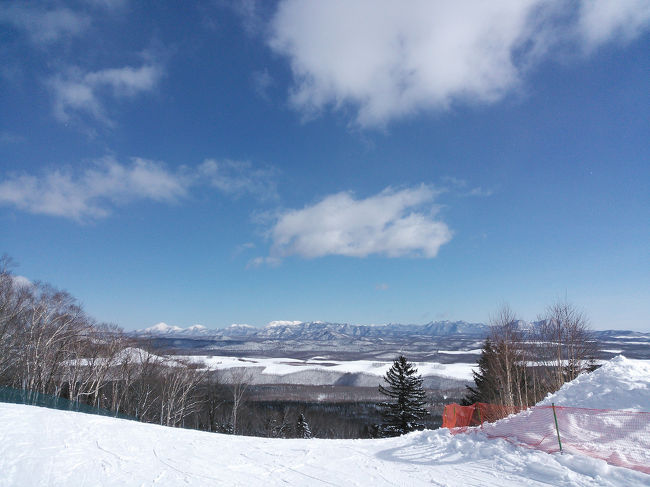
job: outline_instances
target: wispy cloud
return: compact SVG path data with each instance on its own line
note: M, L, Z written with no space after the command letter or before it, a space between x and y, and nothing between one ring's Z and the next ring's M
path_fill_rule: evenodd
M187 180L180 175L169 172L161 163L138 158L134 158L130 164L121 164L112 158L108 157L94 163L90 167L76 174L70 169L48 171L39 177L26 174L18 175L0 182L0 204L11 205L28 212L69 218L77 220L104 217L111 213L111 207L139 199L172 202L187 193Z
M5 131L0 131L0 144L12 144L25 142L27 139L25 136L11 132Z
M206 159L198 168L200 175L214 187L227 194L238 196L245 194L250 194L262 200L277 198L276 175L276 170L272 168L254 168L251 163L244 161Z
M261 33L264 28L264 24L261 13L262 2L259 0L240 0L236 2L231 2L226 4L235 11L234 12L240 16L246 33L251 36L255 36Z
M11 206L30 213L62 217L80 221L85 221L105 217L111 214L114 208L139 200L147 200L165 203L173 203L187 196L192 188L207 185L216 189L220 192L231 196L238 191L250 190L253 186L249 187L233 178L229 182L232 186L225 183L218 185L206 178L205 163L193 168L184 166L172 171L164 163L140 158L132 158L129 163L121 163L112 157L106 157L81 170L66 168L46 171L39 175L15 174L0 181L0 206ZM255 170L248 164L244 164L237 174L244 181L255 180Z
M247 269L258 268L264 266L275 267L279 266L282 260L281 258L270 256L259 256L252 259L247 263L246 267Z
M583 0L580 5L580 13L578 22L579 30L585 46L589 50L611 41L626 43L638 37L650 27L650 3L645 0L618 0L614 2L607 0Z
M464 179L459 178L452 176L446 176L441 179L444 184L444 190L449 191L455 195L465 197L469 196L474 197L489 197L496 193L494 189L485 188L480 186L474 187L470 187L469 183Z
M487 197L491 196L496 192L492 189L491 189L480 187L476 187L471 189L465 194L468 196L483 197Z
M85 0L86 3L92 6L105 9L110 11L122 9L128 2L128 0Z
M83 113L95 119L110 125L112 123L106 112L103 97L110 96L116 99L120 99L133 97L141 93L153 90L161 76L162 70L160 66L153 64L145 64L139 67L126 66L121 68L115 68L100 70L92 72L84 72L77 68L71 69L64 75L59 74L48 80L48 85L52 91L54 98L54 113L57 119L63 122L68 122L73 115Z
M269 94L269 90L273 84L273 79L267 70L253 72L251 78L251 82L254 90L261 99L268 101L270 100Z
M313 205L301 209L284 211L278 215L269 233L272 244L270 256L265 258L259 257L256 264L275 262L282 258L293 255L309 258L337 255L356 257L365 257L374 254L390 257L411 256L432 258L436 256L441 246L450 241L452 233L445 223L436 219L436 208L433 202L438 192L427 185L399 190L388 188L376 195L360 200L347 191L328 196Z
M290 92L290 104L305 114L316 114L326 108L354 110L356 123L362 127L381 126L392 120L422 112L447 110L456 103L494 103L521 85L526 71L561 48L573 51L588 51L610 41L633 39L646 30L650 20L650 6L646 0L582 0L577 7L570 2L545 2L541 0L507 0L456 2L417 0L404 5L390 0L329 1L323 2L282 0L270 24L271 33L268 43L274 51L289 59L295 82Z
M64 38L78 35L85 31L90 25L91 21L87 15L75 12L67 8L58 8L46 10L41 8L31 7L26 4L17 3L0 5L0 23L10 24L26 33L30 40L37 45L46 45Z

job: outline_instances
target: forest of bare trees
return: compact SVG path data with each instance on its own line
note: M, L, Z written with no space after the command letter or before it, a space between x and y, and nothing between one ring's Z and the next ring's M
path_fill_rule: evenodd
M4 257L0 263L0 386L62 397L71 401L109 410L145 421L172 426L181 425L187 416L198 409L198 385L208 373L182 361L160 356L147 350L145 346L130 339L117 327L94 322L70 294L41 282L28 283L16 278L11 271L9 258Z

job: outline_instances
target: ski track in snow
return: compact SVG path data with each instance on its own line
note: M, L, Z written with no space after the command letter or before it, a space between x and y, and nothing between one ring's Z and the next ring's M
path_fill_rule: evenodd
M490 441L482 433L451 435L447 429L417 432L397 438L370 440L274 439L232 436L166 427L98 416L12 404L0 404L0 487L19 486L195 486L229 485L238 486L395 486L497 486L501 487L544 486L650 486L650 475L610 465L601 460L574 454L550 454L518 447L500 439ZM650 409L646 394L650 387L648 364L624 359L614 359L601 369L558 392L555 401L566 403L571 397L590 396L591 402L582 406L599 407L596 391L603 387L617 394L622 408L628 403ZM603 401L611 401L607 394Z

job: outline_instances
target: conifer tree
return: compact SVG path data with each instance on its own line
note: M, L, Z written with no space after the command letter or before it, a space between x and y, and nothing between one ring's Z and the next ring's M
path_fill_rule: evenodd
M494 364L496 360L496 350L489 336L485 341L477 365L478 370L472 370L475 386L473 387L467 385L467 392L465 398L461 401L461 405L467 406L478 402L489 403L498 402L498 386L494 374Z
M296 427L296 437L301 438L307 439L312 438L312 434L308 423L306 419L302 413L300 413L297 420Z
M425 393L422 387L422 379L417 370L404 356L399 356L395 361L384 377L388 387L379 386L379 392L389 399L379 404L382 409L383 423L381 428L382 436L396 436L424 428L421 421L429 413L424 409L425 399Z

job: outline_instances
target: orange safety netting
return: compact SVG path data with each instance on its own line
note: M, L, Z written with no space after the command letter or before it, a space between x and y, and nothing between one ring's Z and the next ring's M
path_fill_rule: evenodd
M505 417L519 412L522 408L483 403L476 403L469 406L462 406L454 403L446 406L443 413L443 420L442 427L449 428L478 426L486 422L492 422Z
M560 451L560 441L562 446L562 451L587 455L604 460L610 464L629 468L650 474L650 413L551 406L535 406L502 421L492 422L489 417L503 418L510 413L517 412L516 408L506 408L502 406L479 403L471 406L447 405L443 414L443 427L450 428L451 434L456 434L479 430L489 438L500 438L517 445L552 453ZM554 418L557 417L557 430Z

